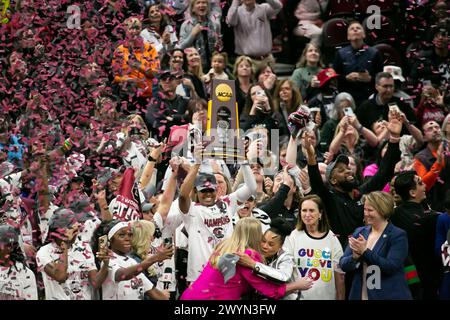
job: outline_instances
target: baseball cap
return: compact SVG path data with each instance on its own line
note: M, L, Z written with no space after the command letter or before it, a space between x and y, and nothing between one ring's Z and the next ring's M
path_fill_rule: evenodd
M169 77L176 78L180 76L181 74L180 72L171 70L169 69L163 69L159 71L159 79L164 79Z
M326 171L326 177L327 181L329 181L331 177L332 172L335 168L337 164L342 163L349 165L349 161L348 157L342 154L340 154L336 159L336 160L332 162L327 166Z
M335 70L331 68L327 68L321 71L317 74L317 78L320 82L319 87L321 87L327 83L330 80L339 76L335 71Z
M383 71L384 72L390 73L393 77L394 80L398 80L404 83L405 79L402 74L402 70L400 67L391 65L387 65L389 66L384 66Z
M200 173L197 177L195 182L195 186L197 191L200 192L207 189L212 189L216 190L217 186L217 184L216 179L214 175L209 173Z

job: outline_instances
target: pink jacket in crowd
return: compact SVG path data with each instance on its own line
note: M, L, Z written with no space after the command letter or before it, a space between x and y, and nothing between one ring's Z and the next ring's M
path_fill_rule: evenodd
M238 265L236 267L236 274L225 285L223 276L218 269L212 267L209 261L199 277L189 288L187 288L179 300L240 300L242 296L250 292L253 288L265 296L272 298L279 299L285 295L286 288L286 284L278 284L272 283L258 276L249 268ZM263 258L256 252L248 249L244 252L249 255L256 261L261 262Z

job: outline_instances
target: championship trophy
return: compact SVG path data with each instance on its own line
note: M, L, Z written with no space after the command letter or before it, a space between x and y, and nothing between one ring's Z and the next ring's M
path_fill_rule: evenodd
M225 80L213 79L212 84L211 99L208 103L208 114L207 127L205 136L210 142L203 153L203 156L210 156L219 159L223 159L228 163L232 163L241 160L245 160L244 151L244 146L240 136L239 127L239 120L238 109L235 96L235 82L232 80Z

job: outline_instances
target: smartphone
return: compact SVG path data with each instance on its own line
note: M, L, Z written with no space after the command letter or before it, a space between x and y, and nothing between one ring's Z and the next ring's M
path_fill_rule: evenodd
M173 240L172 237L168 237L170 238L165 238L164 240L164 244L167 248L167 246L171 246L173 244Z
M139 129L135 127L131 128L131 129L129 133L130 136L136 135L140 135L140 133L141 133Z
M264 91L263 90L260 90L256 91L255 95L259 97L266 97L266 95Z
M108 240L107 235L104 235L98 238L98 250L99 252L103 252L107 249L108 245Z
M346 116L350 116L351 117L355 116L355 115L352 108L351 107L347 107L342 111L344 111L344 115Z
M396 112L399 113L401 112L398 106L394 101L393 103L389 103L388 106L389 106L389 110L392 112Z
M153 138L150 138L146 140L145 143L146 143L148 147L158 147L160 145L158 141Z

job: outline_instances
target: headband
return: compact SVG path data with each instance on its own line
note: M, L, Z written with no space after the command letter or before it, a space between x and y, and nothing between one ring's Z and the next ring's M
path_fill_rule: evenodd
M108 240L111 240L113 236L114 236L116 232L123 228L127 227L127 228L129 227L129 223L127 222L120 222L118 223L112 227L110 231L109 230L107 237L108 235Z

